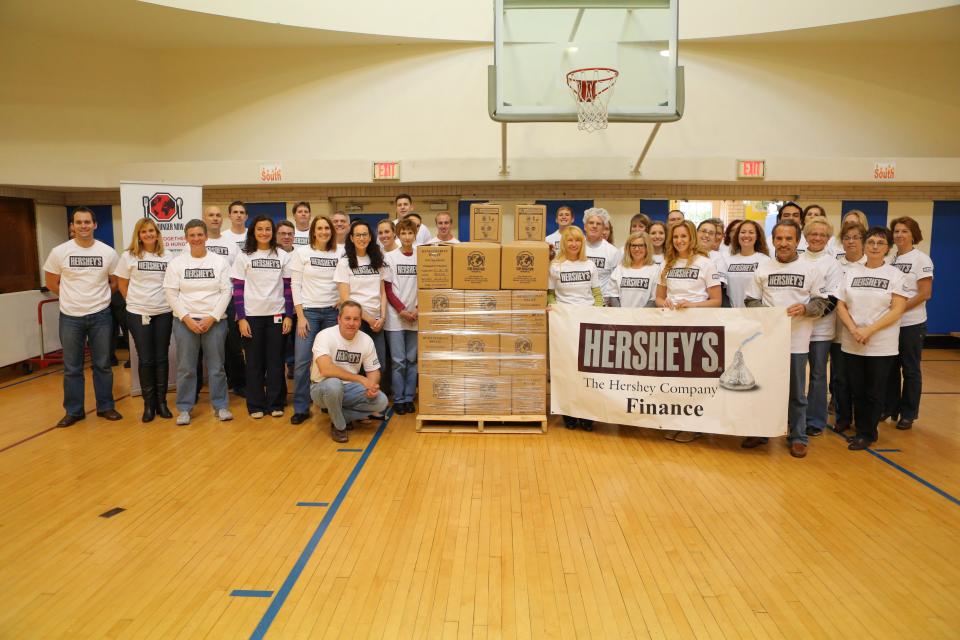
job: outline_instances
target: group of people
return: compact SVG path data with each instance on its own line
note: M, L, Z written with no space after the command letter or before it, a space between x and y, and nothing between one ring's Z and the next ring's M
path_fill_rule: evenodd
M852 450L865 449L878 439L878 423L892 417L898 429L910 429L918 416L922 382L920 362L926 328L925 302L932 296L933 263L916 245L923 240L918 223L910 217L897 218L887 227L869 226L865 214L857 210L846 211L837 234L821 206L786 202L779 207L776 223L768 240L761 225L754 220L734 220L725 226L714 218L695 225L678 210L671 211L665 224L638 213L631 221L630 232L621 250L607 240L613 234L609 212L596 207L584 211L584 230L573 225L573 211L562 206L557 213L558 231L547 238L556 253L550 267L548 303L593 306L659 307L677 310L698 307L782 307L791 318L790 387L787 442L793 457L805 457L810 439L828 429L829 385L835 417L833 429L841 435L854 428L848 447ZM592 421L563 416L566 427L593 430ZM700 435L695 432L669 432L668 438L687 443ZM766 443L766 438L748 437L741 444L750 449Z
M341 213L314 216L307 201L294 204L292 221L258 216L248 223L245 204L233 201L228 208L229 230L219 207L210 206L183 227L187 250L172 258L165 250L159 227L147 217L138 221L123 255L93 238L97 218L83 206L73 212L74 237L53 249L44 266L47 287L60 297L60 335L64 357L64 416L57 425L65 428L84 418L83 346L91 348L97 415L109 420L122 419L114 406L110 360L110 292L118 289L126 301L127 326L136 347L144 422L175 417L167 404L170 338L176 336L176 424L189 425L205 368L214 415L221 421L231 420L228 391L243 395L251 419L285 416L288 376L293 382L291 423L307 421L313 403L329 414L332 439L344 443L353 421L382 417L391 394L395 413L413 412L417 378L417 274L415 245L454 241L449 213L437 214L437 235L432 235L413 210L410 195L396 197L397 219L381 221L376 228ZM837 235L821 207L782 204L771 237L753 220L691 222L673 210L664 224L637 213L621 250L612 244L611 218L604 208L587 209L580 230L569 207L557 209L558 231L546 237L555 254L549 269L548 304L670 308L776 306L792 317L788 446L795 457L805 457L809 439L828 428L828 366L837 433L856 428L848 447L861 450L877 440L879 422L893 416L898 429L910 429L918 416L921 387L920 359L925 335L925 302L932 294L933 263L915 245L923 240L915 219L895 218L888 227L869 227L862 211L847 211ZM593 429L591 421L564 415L567 428ZM669 434L682 443L698 436L694 431ZM741 445L750 449L766 442L760 438L746 438ZM380 375L389 360L390 375Z

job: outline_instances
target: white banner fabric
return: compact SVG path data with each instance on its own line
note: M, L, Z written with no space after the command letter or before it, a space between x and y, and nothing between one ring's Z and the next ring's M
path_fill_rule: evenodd
M702 309L604 308L558 305L549 312L551 393L551 412L608 423L658 429L735 435L778 437L786 434L790 367L790 321L783 308L735 309Z

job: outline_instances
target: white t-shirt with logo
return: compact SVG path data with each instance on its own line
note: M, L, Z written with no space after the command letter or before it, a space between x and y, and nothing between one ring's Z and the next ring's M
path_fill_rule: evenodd
M285 309L283 277L290 277L290 268L291 254L281 250L258 250L250 254L241 252L234 263L232 277L244 281L244 310L247 316L271 316L284 313Z
M341 333L338 325L321 330L317 335L312 348L313 360L311 367L311 381L320 382L326 379L320 375L317 359L324 355L329 356L335 365L355 375L359 374L361 367L368 373L381 368L372 338L358 330L353 340L346 340Z
M119 259L117 251L96 239L90 247L82 247L73 240L69 240L53 249L44 264L44 271L60 276L59 304L61 313L73 317L80 317L99 312L109 306L111 298L109 277L113 272Z
M741 254L732 254L725 257L722 266L727 289L727 293L731 306L735 308L743 308L746 290L754 280L757 271L759 266L771 260L769 256L756 250L752 255L748 256Z
M181 319L187 315L197 319L209 316L219 320L226 316L225 312L232 295L232 284L230 279L231 267L223 257L209 251L201 258L194 258L188 250L171 259L166 271L163 285L167 301L177 319Z
M616 295L610 281L610 277L613 271L622 260L622 250L617 248L606 240L602 240L592 246L588 241L585 245L586 257L595 263L597 269L601 290L604 297L612 297Z
M208 237L205 244L207 250L223 257L231 266L234 264L236 257L240 251L234 241L230 239L225 239L222 235L217 238L212 238Z
M820 270L823 283L825 295L834 295L842 282L843 270L835 258L825 250L820 252L814 252L808 249L800 258L811 262ZM814 320L814 325L810 341L831 341L835 338L837 318L833 312L823 317Z
M303 309L335 307L339 301L337 285L333 279L340 255L337 251L326 251L316 250L308 245L294 250L290 264L292 294L294 305L302 305Z
M656 288L659 282L660 270L660 265L655 264L647 265L638 268L626 267L621 264L616 267L611 276L611 280L619 298L621 307L639 308L644 307L655 300Z
M438 237L435 236L429 240L427 244L437 244L441 243L452 244L461 243L455 236L450 239L446 240L442 240Z
M377 271L372 267L369 255L357 258L357 269L351 269L346 255L340 258L334 274L334 282L339 283L345 283L349 285L350 292L349 297L360 304L364 312L374 318L379 318L381 314L381 282L384 276L384 267Z
M138 258L128 250L121 255L113 274L129 281L126 299L126 307L128 312L144 316L153 316L169 312L172 310L167 302L163 289L163 285L166 269L171 259L169 253L159 256L153 253L144 251L142 257Z
M565 260L561 262L551 262L549 267L548 288L554 291L557 303L584 306L592 306L596 303L591 289L600 288L598 271L594 262L589 260L577 261Z
M654 263L658 265L662 265L664 263L665 255L664 253L658 254L654 253L653 255L653 259Z
M708 288L720 286L721 282L716 273L714 263L708 258L698 253L693 259L679 258L674 265L667 273L664 281L667 299L674 303L683 301L688 302L702 302L709 299Z
M387 253L384 257L386 263L389 268L385 277L392 285L393 292L409 311L417 308L417 263L415 250L408 256L403 253L401 248L392 251ZM410 322L401 318L397 310L388 301L387 308L387 315L384 325L384 330L391 331L411 330L415 331L418 327L417 321Z
M842 283L835 296L844 302L851 317L857 327L866 327L871 325L888 312L894 295L908 297L904 285L905 277L900 270L888 264L875 268L870 268L865 265L857 264L849 268L844 275ZM842 332L841 345L843 352L863 356L890 356L898 354L900 324L893 324L871 335L866 345L858 343L846 329Z
M247 234L246 229L241 233L234 233L232 230L228 229L221 232L221 238L228 242L232 242L235 246L238 253L242 251L245 246Z
M779 307L785 309L795 304L808 304L813 297L825 298L827 294L823 282L821 273L811 260L804 260L801 256L790 263L782 263L774 258L758 268L754 281L745 293L747 297L762 300L766 306ZM814 324L814 319L803 315L791 317L791 354L808 353L810 340Z
M310 230L308 226L308 230L301 231L294 226L294 248L296 249L305 246L309 246L310 242L309 237Z
M560 230L558 230L546 236L545 241L553 245L555 253L559 254L560 250L561 234Z
M724 256L719 250L712 250L708 253L708 257L713 264L714 270L714 279L722 284L725 284L725 273L723 267Z
M834 343L840 344L842 335L845 330L845 328L837 313L834 311L833 315L835 322L835 334L833 340ZM849 262L845 257L845 253L837 254L837 262L840 267L841 271L840 281L842 285L844 275L853 263ZM862 255L856 263L862 265L866 263L866 255ZM835 291L833 296L837 297Z
M904 289L909 299L917 295L918 291L918 281L927 278L933 278L934 270L933 262L928 255L915 248L904 254L896 256L893 262L893 266L900 270L904 275ZM913 326L927 321L926 301L905 312L900 320L900 326Z

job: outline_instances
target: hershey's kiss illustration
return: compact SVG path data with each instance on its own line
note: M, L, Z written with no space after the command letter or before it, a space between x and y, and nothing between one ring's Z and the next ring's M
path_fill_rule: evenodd
M726 389L736 391L744 391L752 389L756 386L756 381L752 373L746 365L744 359L742 351L744 346L749 342L760 335L760 333L756 333L742 343L735 353L733 361L720 377L719 382L720 386Z

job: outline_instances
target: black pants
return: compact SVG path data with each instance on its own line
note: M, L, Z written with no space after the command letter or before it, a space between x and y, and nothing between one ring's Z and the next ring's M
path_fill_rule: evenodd
M228 329L225 344L224 367L229 387L234 390L243 390L245 386L245 366L241 338L235 315L232 299L226 311L227 315Z
M853 397L847 369L847 360L848 354L843 354L840 343L832 343L830 353L830 367L831 371L830 386L835 412L835 424L849 426L854 423L853 406Z
M857 436L874 443L878 438L878 423L883 408L890 370L895 365L896 356L862 356L845 353L848 379L852 388Z
M168 352L171 337L172 325L172 312L151 316L149 324L143 325L141 315L126 311L126 327L134 342L138 357L138 375L146 397L146 387L150 385L156 387L160 401L166 393L169 368Z
M282 410L284 404L283 391L284 361L282 324L275 322L274 316L248 316L246 319L250 326L252 337L242 339L246 357L246 402L249 413Z
M921 357L926 331L926 322L900 328L899 341L899 355L890 373L888 383L884 412L908 420L918 419L922 387Z

